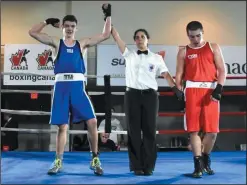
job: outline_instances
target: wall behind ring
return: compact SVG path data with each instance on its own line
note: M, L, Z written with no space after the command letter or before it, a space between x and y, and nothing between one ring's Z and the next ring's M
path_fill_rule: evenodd
M246 1L220 1L216 2L196 1L140 1L109 1L112 5L112 22L119 32L122 39L128 44L133 44L133 34L136 29L141 28L147 29L151 35L150 44L179 45L183 45L188 43L185 28L187 23L192 20L196 20L201 21L204 26L205 35L205 39L223 45L230 45L241 46L246 45ZM3 1L1 4L1 44L33 44L38 43L27 34L32 25L39 23L50 17L57 17L61 19L67 14L74 14L78 19L78 30L76 34L77 39L87 36L95 35L102 32L104 23L101 7L102 2L98 1L66 1L62 2L54 1L22 1L24 2ZM88 50L88 74L96 74L96 47L93 47ZM180 118L159 118L158 122L166 124L160 124L159 129L172 129L175 121L181 123ZM47 33L52 36L62 37L62 31L49 26L43 30ZM233 105L222 108L225 110L231 111L239 108ZM114 40L111 38L102 44L114 44ZM1 54L1 72L3 67L3 56ZM222 140L229 136L222 133ZM161 138L157 138L168 142L168 139L164 139L165 135ZM34 127L33 126L23 125L22 128ZM228 122L237 122L234 118ZM1 53L3 54L3 46L1 47ZM35 138L30 138L31 142ZM228 119L226 116L224 119Z
M185 28L187 23L192 20L197 20L201 21L205 28L205 39L215 42L221 45L246 45L246 1L220 1L216 2L210 1L209 2L203 1L147 1L109 1L112 5L112 21L114 25L118 30L123 40L128 44L133 44L132 36L135 30L139 28L146 28L149 32L151 36L150 44L181 45L188 43ZM50 17L57 17L61 19L67 14L74 14L78 19L78 30L76 34L77 39L87 36L95 35L102 32L104 22L101 8L102 2L98 1L70 1L66 2L50 1L28 1L24 2L12 1L3 1L1 4L1 44L31 44L37 42L28 35L28 30L35 24L45 20ZM95 47L89 49L89 59L88 74L95 74L96 70L96 60ZM62 37L62 31L49 26L43 30L53 36ZM114 44L114 40L111 38L102 44Z

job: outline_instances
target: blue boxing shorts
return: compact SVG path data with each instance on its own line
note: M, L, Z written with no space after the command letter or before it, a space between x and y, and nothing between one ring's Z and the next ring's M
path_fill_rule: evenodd
M54 125L69 124L70 113L71 115L71 122L74 123L79 122L84 120L86 121L93 118L96 118L93 106L89 98L86 93L85 88L85 78L83 74L79 73L64 73L60 74L57 74L55 78L55 82L53 95L52 106L51 111L50 124Z

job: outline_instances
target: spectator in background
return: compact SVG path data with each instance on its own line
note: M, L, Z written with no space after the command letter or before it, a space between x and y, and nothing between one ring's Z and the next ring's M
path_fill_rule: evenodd
M99 139L99 150L102 151L119 151L120 149L120 145L117 145L114 141L109 138L110 134L108 133L101 133Z
M116 145L120 145L121 141L123 140L122 135L114 133L101 133L100 136L101 139L106 137L108 139L112 140ZM123 131L123 129L120 122L116 117L112 116L111 123L111 130L114 131ZM105 119L103 119L100 124L98 130L99 131L105 131ZM115 109L113 108L111 110L113 114L115 111ZM104 139L103 140L104 142Z
M3 150L3 146L7 146L9 148L6 150L12 151L18 148L18 132L2 132L1 137L1 147ZM1 123L1 127L10 128L18 128L18 124L17 120L12 117L12 115L5 113L4 114L1 119L3 119Z

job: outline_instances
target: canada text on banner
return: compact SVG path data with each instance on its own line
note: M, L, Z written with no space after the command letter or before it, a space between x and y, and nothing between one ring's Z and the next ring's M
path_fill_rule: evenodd
M111 86L125 86L125 61L121 54L119 49L117 45L97 45L97 76L109 75L120 78L111 78ZM246 77L247 72L246 59L246 46L221 46L222 51L226 65L227 75L229 77ZM176 65L177 61L176 61L178 49L178 46L154 45L149 45L149 49L153 52L157 53L162 51L164 55L164 61L168 68L171 75L175 77L176 69ZM246 86L246 79L227 79L225 85L228 86ZM159 87L168 87L168 83L163 79L157 79ZM101 78L97 78L97 86L103 86L105 81ZM127 45L128 48L132 49L136 49L135 45Z
M4 72L9 73L13 73L12 75L4 75L4 85L54 85L55 80L54 71L54 59L52 51L53 51L51 47L41 44L6 44L4 48ZM85 51L84 59L85 63L85 67L87 67L87 55ZM24 73L20 75L14 73Z

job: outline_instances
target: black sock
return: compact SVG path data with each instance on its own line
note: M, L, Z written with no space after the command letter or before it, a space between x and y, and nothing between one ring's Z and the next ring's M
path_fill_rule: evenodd
M209 156L211 154L203 153L201 154L204 156Z
M98 157L98 153L92 152L92 158L97 157Z
M203 156L194 156L195 159L199 159Z

